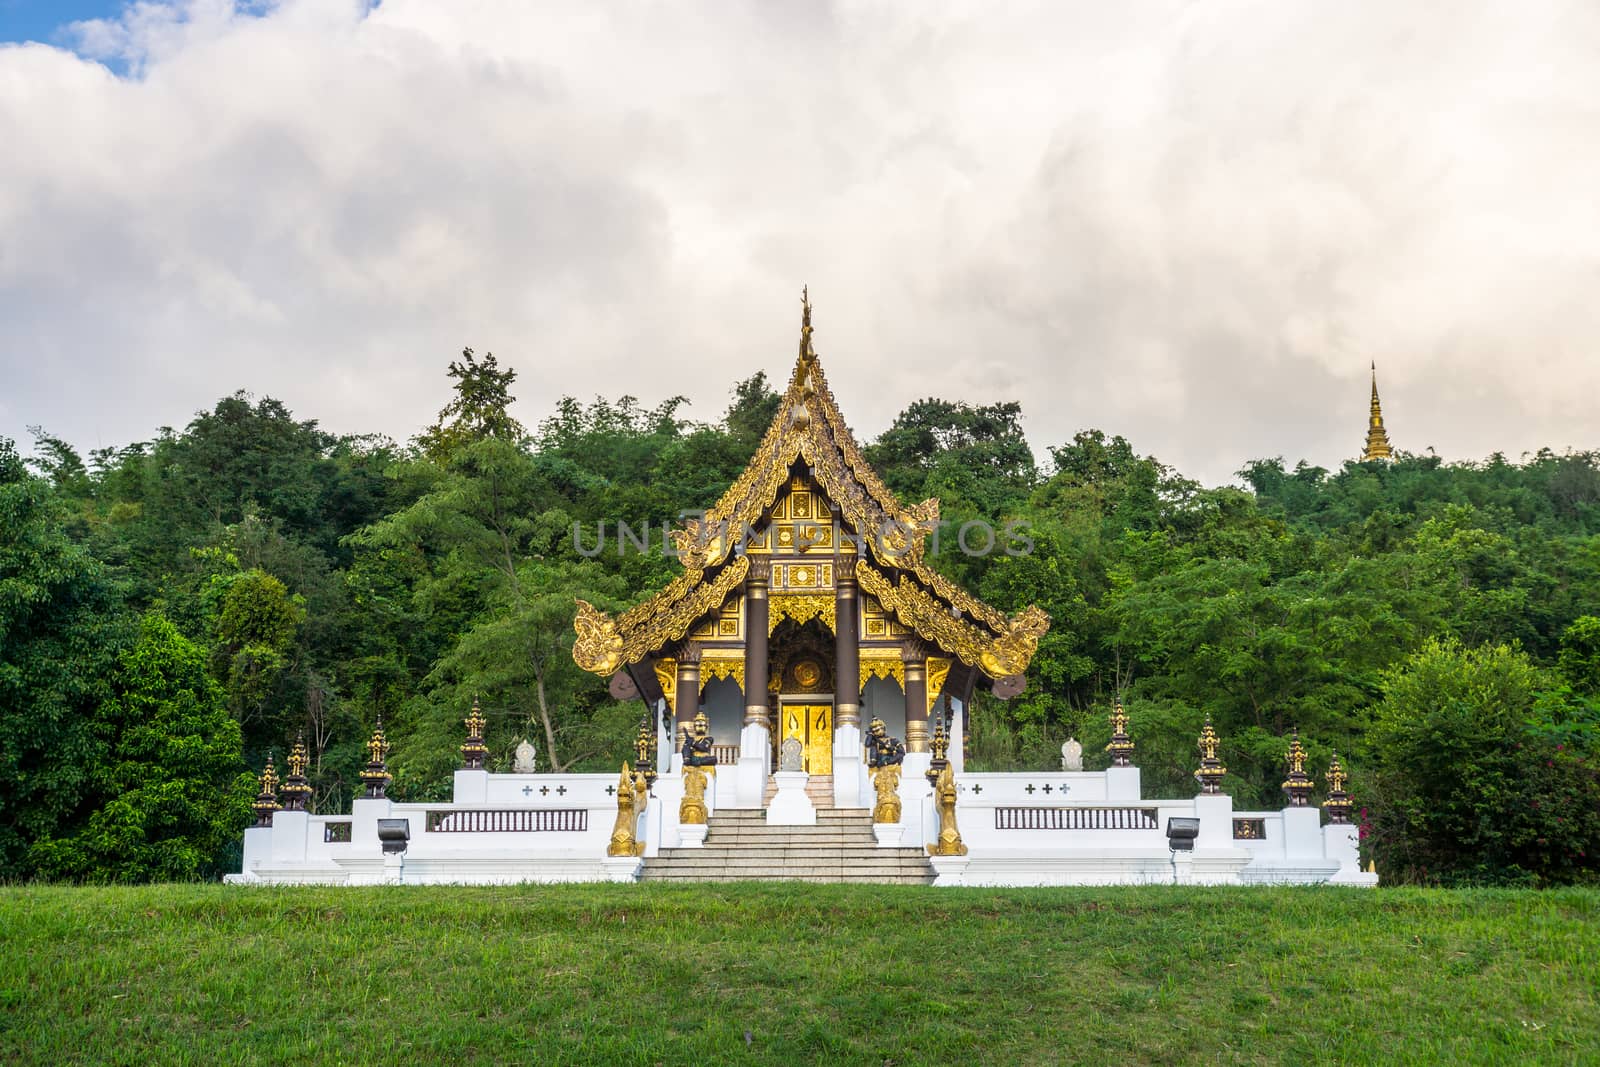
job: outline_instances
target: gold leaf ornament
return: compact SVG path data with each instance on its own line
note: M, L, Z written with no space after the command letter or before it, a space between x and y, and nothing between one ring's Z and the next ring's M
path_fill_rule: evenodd
M612 673L622 665L621 655L623 644L615 620L580 597L576 601L578 612L573 622L577 636L572 652L575 663L588 672L604 675Z

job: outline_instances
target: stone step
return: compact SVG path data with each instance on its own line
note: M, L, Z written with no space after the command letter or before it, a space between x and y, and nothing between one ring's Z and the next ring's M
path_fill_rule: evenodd
M812 884L931 885L934 879L933 875L866 876L838 875L802 875L790 874L763 876L716 874L691 874L657 870L641 872L640 880L654 882L723 883L754 881L807 883Z
M667 867L677 870L709 870L746 872L765 869L805 871L825 869L845 873L890 873L927 872L928 868L923 858L908 858L879 862L842 862L837 859L814 858L785 861L778 858L725 860L719 862L715 857L655 856L646 864L646 868Z
M659 853L663 857L688 859L698 855L760 859L771 858L791 858L798 859L821 858L852 862L872 862L882 858L911 858L920 860L925 854L923 850L916 849L852 847L748 845L737 848L664 848Z
M861 808L830 808L815 809L819 822L856 822L871 823L871 813L869 809ZM712 814L710 822L734 822L766 824L767 813L760 809L719 809Z
M783 870L731 871L714 870L698 871L671 870L641 871L640 881L717 882L750 881L798 881L840 884L933 884L935 875L910 871L898 872L852 873L837 869L810 871Z
M930 871L926 864L897 863L866 866L814 861L787 863L764 862L758 863L692 863L680 860L662 863L658 857L645 865L645 870L667 869L682 873L694 872L703 873L743 874L753 877L763 874L820 874L865 876L885 874L899 876L915 874L927 875Z
M808 829L791 827L766 829L757 827L731 828L711 828L706 841L731 839L752 840L781 840L789 838L799 838L875 844L876 840L870 830L835 829L827 828Z
M645 859L640 880L722 882L749 880L823 883L928 885L934 881L934 872L923 849L915 847L879 848L873 835L871 813L868 807L834 808L831 777L818 775L807 782L818 819L813 826L768 826L765 809L724 809L711 814L704 848L663 848L658 856ZM769 778L769 798L775 794L775 784Z

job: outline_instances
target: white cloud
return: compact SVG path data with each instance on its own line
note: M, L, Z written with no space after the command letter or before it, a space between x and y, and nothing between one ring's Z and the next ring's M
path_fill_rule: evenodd
M1039 449L1097 425L1207 480L1222 480L1249 458L1279 453L1336 466L1363 438L1367 360L1377 359L1394 441L1463 458L1549 445L1600 447L1596 420L1600 189L1599 16L1590 5L1197 4L994 6L452 3L296 0L242 15L223 0L135 5L118 23L79 26L80 54L30 44L0 50L0 434L37 422L87 447L141 438L242 386L337 429L412 434L445 402L444 363L466 343L519 367L522 418L535 422L560 394L690 395L698 418L715 418L733 381L760 368L782 378L793 352L798 285L811 283L821 352L845 412L870 436L918 396L1022 400Z

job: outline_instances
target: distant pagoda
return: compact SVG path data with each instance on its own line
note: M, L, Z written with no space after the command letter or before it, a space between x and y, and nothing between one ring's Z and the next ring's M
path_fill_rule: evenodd
M1392 451L1384 425L1376 379L1375 360L1372 364L1372 382L1370 408L1369 427L1366 444L1361 457L1363 462L1392 459Z

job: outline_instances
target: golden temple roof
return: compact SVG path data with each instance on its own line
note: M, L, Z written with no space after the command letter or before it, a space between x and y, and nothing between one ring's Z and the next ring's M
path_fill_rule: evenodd
M812 343L811 305L804 294L801 333L795 366L778 411L746 469L701 520L691 520L673 536L685 570L658 594L614 618L579 599L573 656L580 668L606 676L683 638L696 621L721 604L744 581L750 562L739 544L741 532L757 528L776 501L797 461L805 461L815 483L837 509L840 521L861 539L863 550L855 565L859 585L919 636L995 679L1022 674L1050 624L1049 616L1035 605L1009 617L966 593L927 565L924 542L940 520L936 497L909 507L902 504L868 464L838 409Z

